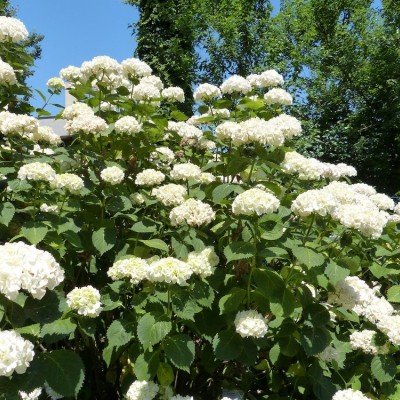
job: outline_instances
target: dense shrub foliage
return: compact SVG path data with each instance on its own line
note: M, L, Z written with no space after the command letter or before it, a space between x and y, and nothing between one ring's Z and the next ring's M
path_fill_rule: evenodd
M0 111L1 152L0 259L0 397L6 399L191 399L296 399L399 399L400 387L396 378L400 339L400 319L395 306L400 301L398 232L399 208L386 196L367 185L348 181L357 174L351 166L327 164L301 156L290 147L293 138L301 134L301 123L286 113L292 97L280 87L284 79L274 70L247 77L232 76L219 87L203 83L195 90L196 115L189 118L176 109L185 96L181 88L165 88L146 63L133 58L120 63L108 57L98 57L80 66L62 69L60 77L49 80L50 93L61 90L66 80L77 102L60 113L73 140L65 147L58 137L32 117ZM12 91L13 81L1 78L0 83Z

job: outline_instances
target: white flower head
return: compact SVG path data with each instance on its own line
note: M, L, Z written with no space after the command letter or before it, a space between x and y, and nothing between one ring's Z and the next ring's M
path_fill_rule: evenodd
M233 214L238 215L257 215L270 214L278 210L280 203L278 199L272 194L261 189L257 188L252 188L238 195L234 200L232 204L232 210Z
M15 372L18 374L23 374L29 366L34 356L34 345L29 341L24 339L18 332L11 330L6 330L4 331L0 331L0 376L10 377Z
M126 393L127 400L153 400L157 394L159 389L158 385L151 381L134 381L129 388L127 394Z
M93 287L91 285L79 288L75 288L67 294L67 303L69 307L77 312L78 314L90 317L97 317L100 313L102 308L100 300L100 294L98 290Z
M124 178L124 171L119 167L115 166L111 166L106 168L101 171L100 175L102 180L113 185L114 185L118 184L122 182Z
M212 209L210 205L199 200L192 199L188 199L180 205L172 209L169 215L172 226L178 226L186 223L190 226L194 226L197 227L211 223L215 218L216 214Z
M265 336L268 330L267 320L261 314L254 310L249 310L247 311L241 311L237 313L234 323L236 328L236 332L238 332L240 336L245 337L250 337L261 338Z
M146 169L136 175L135 184L139 186L151 186L160 185L165 179L165 175L160 171L159 171L152 169Z

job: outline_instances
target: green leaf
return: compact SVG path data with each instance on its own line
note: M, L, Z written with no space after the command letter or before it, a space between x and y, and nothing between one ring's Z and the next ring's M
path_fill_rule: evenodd
M329 282L334 286L348 276L350 272L348 269L342 267L333 261L331 259L325 269L325 275L329 278Z
M151 239L147 240L140 240L140 242L144 244L148 247L153 248L166 252L170 251L169 250L168 246L163 240L159 239Z
M291 290L286 287L282 277L274 271L266 269L264 270L256 269L253 274L254 277L254 281L262 294L269 299L271 311L277 316L290 315L293 311L295 307L295 298Z
M381 383L389 382L393 380L396 374L397 370L395 361L389 356L380 355L376 355L372 360L371 365L371 371L373 376Z
M115 246L116 242L116 233L113 229L109 228L105 228L103 227L96 231L92 234L92 242L94 246L98 251L101 255L110 250Z
M127 321L122 319L120 320L114 320L111 324L107 330L108 346L118 348L125 345L134 338L134 325L133 321Z
M148 349L154 345L160 342L172 329L172 325L170 321L165 318L158 317L157 319L153 314L147 313L139 320L137 329L137 333L139 340L145 349Z
M216 358L222 360L233 360L237 358L241 354L242 350L242 339L236 331L232 330L226 330L218 333L214 338L213 345Z
M313 267L319 266L323 264L325 259L323 255L308 247L295 247L291 249L293 253L300 263L310 268Z
M139 355L136 360L134 364L133 370L138 380L151 380L158 372L160 351L145 351L144 353Z
M35 245L42 241L45 237L48 231L48 230L47 226L40 222L27 222L21 229L21 233L31 244Z
M74 351L66 350L56 350L46 353L42 353L41 360L44 365L42 367L45 371L45 377L48 384L55 392L65 397L73 397L77 396L84 382L84 366L82 360Z
M312 356L321 352L328 346L331 340L328 330L322 327L306 325L301 332L301 336L300 340L303 348L308 356Z
M221 203L222 200L228 200L229 195L234 192L237 192L237 189L241 186L233 184L225 183L224 184L218 185L212 192L212 198L213 202L217 203Z
M219 304L220 314L226 314L228 313L237 311L240 305L243 301L245 298L247 293L246 290L239 288L233 288L230 293L224 296L220 299Z
M244 259L248 259L253 258L256 252L256 249L254 245L250 243L242 241L234 242L225 247L224 254L228 262Z
M69 319L60 319L43 325L40 333L46 342L51 343L55 342L63 338L68 336L74 332L76 328L76 324Z
M106 209L112 213L126 211L132 208L132 204L128 197L122 196L114 196L108 201Z
M157 225L152 220L147 218L143 218L142 220L137 222L132 225L131 229L133 232L142 233L153 233L157 231Z
M160 363L157 370L157 378L159 382L162 386L169 386L173 383L174 379L174 372L172 366L167 363Z
M195 346L194 342L190 338L190 337L184 334L179 334L172 336L168 337L164 342L164 348L166 356L170 360L172 364L178 368L189 372L189 368L194 360L195 354Z
M8 226L12 219L15 213L15 208L12 203L6 202L1 204L0 205L0 223L6 226Z
M397 285L390 287L387 292L387 297L388 301L398 303L400 303L400 285Z

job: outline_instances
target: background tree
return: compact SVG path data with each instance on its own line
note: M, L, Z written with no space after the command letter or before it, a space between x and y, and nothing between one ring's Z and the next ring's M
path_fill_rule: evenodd
M186 102L183 107L186 112L191 113L192 101L192 84L195 79L195 71L196 61L195 42L197 29L194 16L196 12L196 3L189 0L127 0L127 3L137 6L140 13L140 18L137 24L132 25L137 36L137 46L136 55L151 66L155 75L159 76L168 86L180 86L185 92Z
M0 59L10 64L16 72L19 84L17 88L13 88L13 92L5 92L5 88L0 88L0 98L5 100L3 104L8 104L8 109L13 112L19 112L24 113L29 112L33 109L29 104L29 100L32 94L31 90L26 83L27 78L33 74L33 67L35 59L41 58L41 50L40 43L44 36L32 32L26 41L19 43L10 43L5 46L0 46ZM12 7L9 0L0 0L0 16L16 17L16 10Z

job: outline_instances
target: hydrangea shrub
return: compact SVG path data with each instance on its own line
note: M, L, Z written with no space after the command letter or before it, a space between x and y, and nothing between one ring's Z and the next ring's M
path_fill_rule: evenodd
M134 58L119 62L103 55L76 67L69 66L48 82L50 95L67 86L77 102L60 112L71 138L64 146L59 137L32 117L0 110L1 155L0 252L0 397L7 400L60 398L145 400L158 399L225 399L232 392L245 399L310 400L400 399L398 369L400 337L399 233L400 207L372 187L356 181L356 170L345 164L335 165L304 157L294 150L295 140L302 133L301 122L288 114L293 98L282 88L283 78L274 69L246 77L231 76L219 87L205 83L195 90L196 112L188 117L178 110L185 96L180 88L165 88L148 65ZM0 21L0 42L4 45L23 39L21 24L3 17ZM0 85L13 92L15 84L11 68L0 62Z

